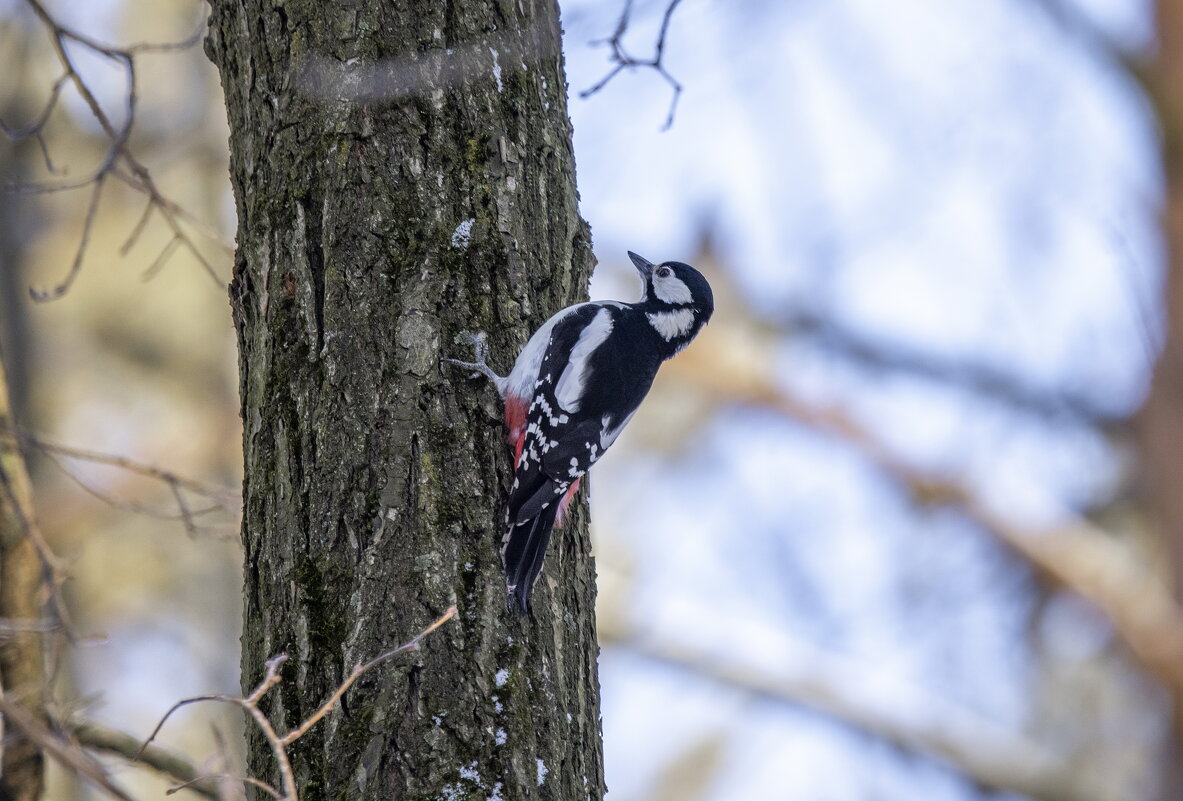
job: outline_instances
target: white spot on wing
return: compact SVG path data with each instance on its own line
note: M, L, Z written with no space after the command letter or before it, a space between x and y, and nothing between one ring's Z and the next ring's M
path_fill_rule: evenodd
M569 412L578 412L584 391L584 383L587 377L588 365L591 356L609 336L613 328L612 312L605 308L601 308L582 332L579 339L571 351L567 364L559 378L555 391L555 396L560 407Z
M650 323L666 341L685 335L693 325L695 317L692 309L681 309L676 311L649 313L646 316Z

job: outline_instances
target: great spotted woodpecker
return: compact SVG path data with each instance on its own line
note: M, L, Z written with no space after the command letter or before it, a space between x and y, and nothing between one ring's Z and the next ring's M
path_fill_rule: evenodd
M498 376L486 363L487 349L482 338L475 336L476 362L448 361L490 378L503 400L515 468L502 551L509 606L528 613L531 589L541 569L552 528L560 522L585 473L615 441L646 395L661 363L685 348L711 317L714 297L706 279L691 266L676 261L655 265L630 251L629 255L644 281L644 294L637 303L605 301L576 304L557 312L530 337L507 377Z

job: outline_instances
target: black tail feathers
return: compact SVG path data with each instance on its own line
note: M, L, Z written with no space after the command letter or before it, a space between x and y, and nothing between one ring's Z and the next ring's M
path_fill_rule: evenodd
M559 507L557 497L539 511L536 516L511 525L505 537L503 548L503 560L507 586L507 604L511 611L530 613L530 595L534 584L542 568L547 547Z

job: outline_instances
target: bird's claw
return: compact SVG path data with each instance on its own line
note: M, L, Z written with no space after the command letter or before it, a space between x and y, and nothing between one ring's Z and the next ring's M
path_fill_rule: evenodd
M465 369L473 371L469 377L474 378L483 376L495 380L501 379L488 365L486 361L488 353L487 335L483 332L474 333L465 331L460 334L457 339L463 338L469 341L474 348L475 361L471 362L444 357L444 361Z

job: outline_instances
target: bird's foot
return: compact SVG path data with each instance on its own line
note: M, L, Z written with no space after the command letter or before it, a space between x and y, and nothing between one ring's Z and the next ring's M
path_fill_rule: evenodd
M499 385L504 379L493 371L486 362L488 351L487 339L484 332L473 333L464 331L458 338L463 338L469 341L474 348L474 361L470 362L448 358L443 359L449 363L473 371L470 376L474 378L483 375Z

